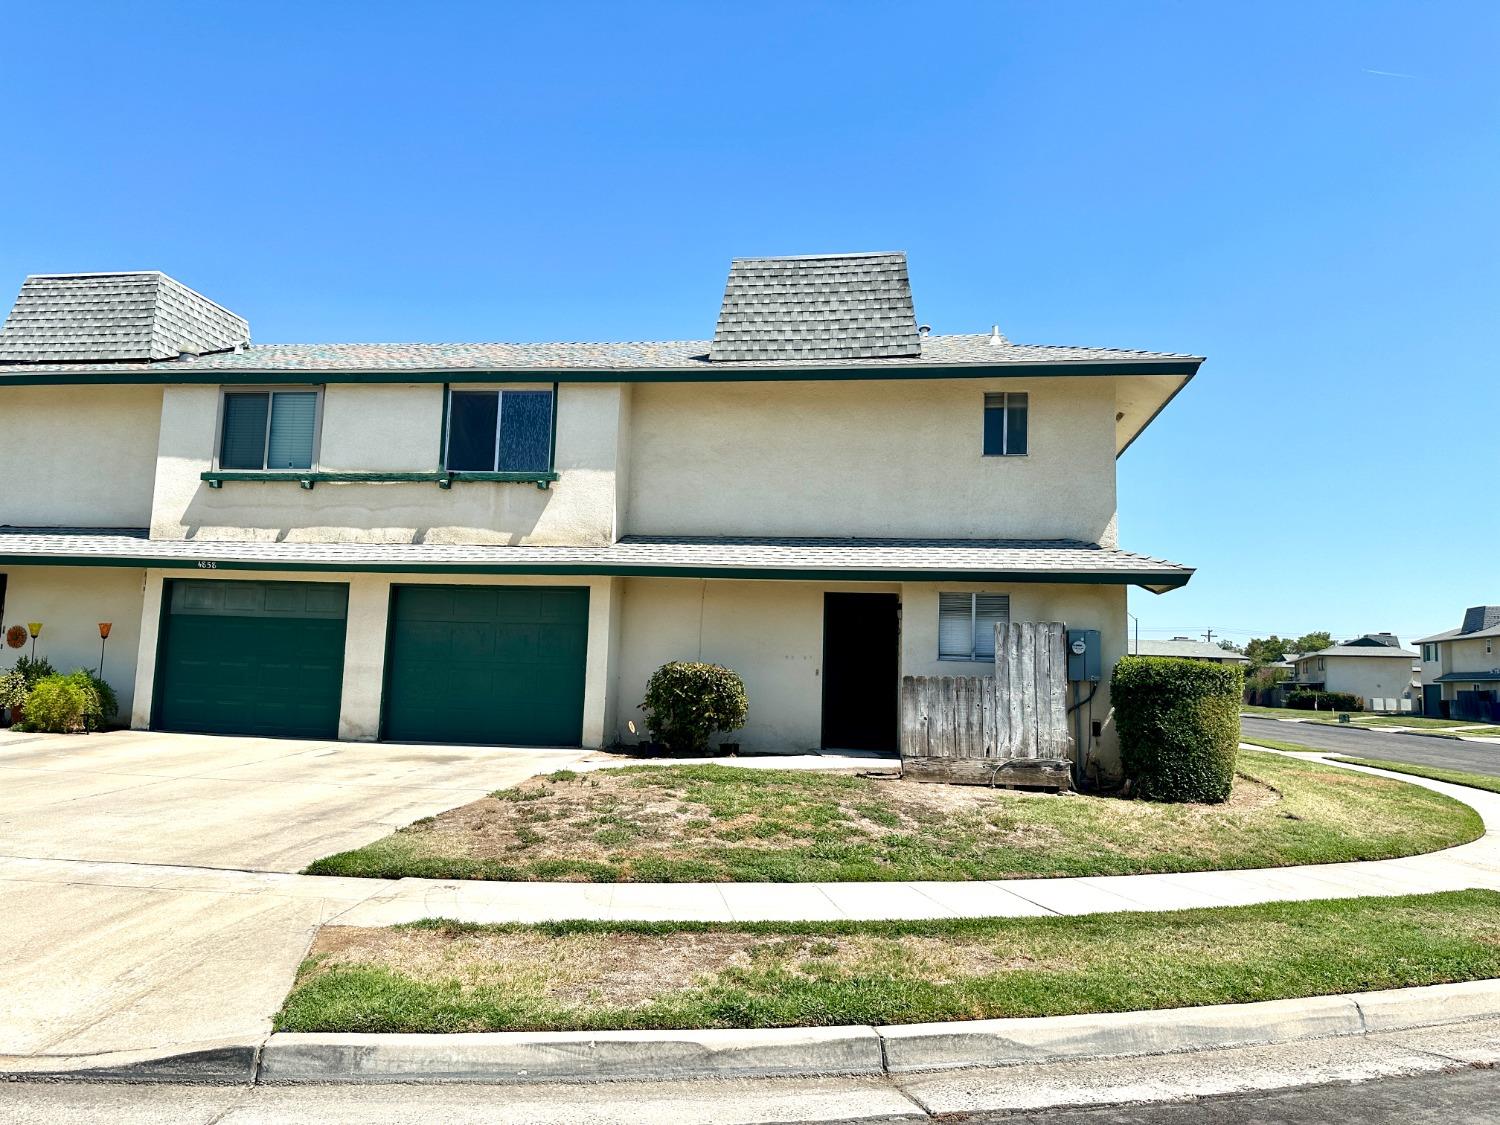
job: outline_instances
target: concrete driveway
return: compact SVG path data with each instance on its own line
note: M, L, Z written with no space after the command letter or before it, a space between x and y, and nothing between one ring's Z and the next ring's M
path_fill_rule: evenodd
M175 1047L265 1034L315 931L325 920L389 886L379 880L305 879L290 874L320 856L368 843L394 828L582 758L582 751L328 743L121 732L83 737L0 733L0 917L4 918L6 955L0 962L0 1067L13 1071L106 1063L118 1052L169 1053Z
M166 864L294 872L320 856L364 845L413 820L461 805L539 772L561 768L583 757L583 751L349 743L222 737L125 731L85 736L0 734L0 856Z

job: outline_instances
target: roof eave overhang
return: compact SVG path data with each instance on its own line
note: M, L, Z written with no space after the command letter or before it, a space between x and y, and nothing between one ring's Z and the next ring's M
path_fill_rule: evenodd
M1029 570L937 567L869 568L782 566L655 565L624 562L551 563L397 562L348 560L249 559L218 556L208 551L201 557L167 557L121 553L0 552L0 565L37 565L159 569L307 572L413 573L630 577L665 577L803 581L914 582L967 581L1062 584L1136 585L1158 593L1186 585L1194 572L1189 568L1167 572Z
M865 380L982 379L1077 376L1160 375L1185 376L1184 386L1203 363L1201 356L1184 358L1093 361L1019 361L1006 363L931 365L913 364L836 367L755 367L728 362L684 368L475 368L347 369L343 368L283 370L245 366L232 368L178 368L175 361L124 364L90 371L19 371L9 375L0 363L0 386L107 384L139 385L214 384L251 380L257 383L349 382L396 383L536 382L540 383L861 381ZM1147 426L1181 389L1180 385L1147 421Z

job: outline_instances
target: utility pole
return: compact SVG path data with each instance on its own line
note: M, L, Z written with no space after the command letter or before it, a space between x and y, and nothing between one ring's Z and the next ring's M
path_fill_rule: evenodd
M1206 643L1212 643L1214 635L1214 631L1210 628L1203 636Z

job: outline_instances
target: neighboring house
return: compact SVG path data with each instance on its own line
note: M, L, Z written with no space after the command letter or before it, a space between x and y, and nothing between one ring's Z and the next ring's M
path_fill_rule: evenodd
M1425 715L1500 722L1500 605L1468 607L1459 628L1423 638L1417 642L1421 649L1421 678Z
M1093 714L1108 716L1108 667L1126 651L1126 588L1165 591L1187 583L1191 569L1121 549L1117 533L1116 460L1199 369L1198 356L1011 343L999 333L930 336L915 320L904 254L735 260L712 340L641 343L439 344L252 344L246 321L160 273L30 276L1 332L0 572L9 578L5 622L44 622L39 650L63 668L97 663L97 621L113 623L104 669L137 728L367 740L600 746L627 737L652 670L677 659L723 662L744 675L750 722L734 739L749 750L895 746L899 676L989 674L995 621L1051 621L1101 632L1105 675ZM1103 719L1093 751L1107 762L1115 755L1112 722Z
M1306 690L1350 693L1361 698L1367 711L1406 711L1415 709L1413 674L1417 654L1400 647L1399 639L1390 632L1368 634L1319 651L1296 656L1294 677L1282 683L1285 691Z
M1135 646L1137 655L1163 657L1175 657L1223 664L1248 665L1249 659L1244 655L1213 644L1179 636L1168 640L1141 640Z

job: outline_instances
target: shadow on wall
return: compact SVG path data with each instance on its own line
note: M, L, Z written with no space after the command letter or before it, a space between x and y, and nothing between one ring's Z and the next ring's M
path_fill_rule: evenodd
M294 483L234 483L212 490L204 483L196 490L180 521L186 538L217 537L219 528L275 533L251 536L258 540L282 541L303 538L296 533L312 529L340 529L340 538L349 541L413 543L427 542L434 528L444 529L437 542L468 541L470 537L450 529L473 530L473 542L514 546L533 536L556 492L526 485L456 484L449 490L439 489L435 483L350 484L322 482L309 491Z

